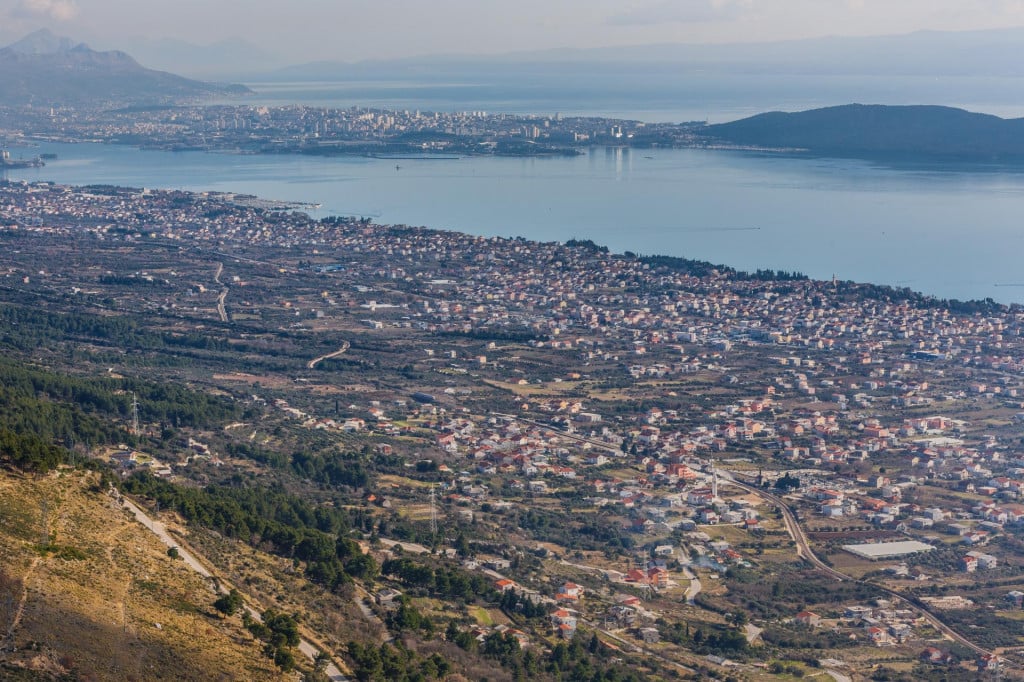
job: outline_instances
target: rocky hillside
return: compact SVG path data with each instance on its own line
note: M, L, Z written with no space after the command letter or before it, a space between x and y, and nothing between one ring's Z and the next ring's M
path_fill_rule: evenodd
M278 680L282 675L237 618L222 618L212 606L215 596L212 587L183 563L168 556L167 548L151 533L125 513L114 500L99 488L99 475L68 470L36 477L0 471L0 678L19 680Z
M97 51L41 30L0 50L0 106L112 106L151 103L165 103L245 93L250 92L243 86L211 83L193 80L165 72L146 69L123 51Z

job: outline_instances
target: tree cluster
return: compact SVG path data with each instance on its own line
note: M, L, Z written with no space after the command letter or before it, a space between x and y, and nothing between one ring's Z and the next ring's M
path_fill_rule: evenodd
M125 491L155 500L165 509L174 509L190 522L248 542L254 546L267 548L275 554L307 562L306 575L312 580L333 590L354 578L371 579L377 575L377 565L372 556L364 555L356 543L344 536L350 527L350 518L344 510L317 505L279 489L212 486L204 488L192 488L174 485L147 472L141 472L126 479L123 485Z
M365 645L352 641L347 646L349 656L353 663L352 667L355 679L361 682L423 682L434 679L444 679L451 671L451 666L446 660L436 653L428 657L422 657L400 645L396 646L386 643L380 646Z
M480 599L492 603L497 601L497 593L485 576L475 573L469 573L460 569L446 566L432 567L406 557L385 560L381 568L382 573L395 578L408 588L417 588L432 596L448 600L459 600L466 603L472 603Z
M262 623L245 615L245 624L248 630L258 639L264 642L264 654L269 658L273 659L276 665L286 672L293 670L296 663L292 648L298 646L301 639L298 628L298 622L295 616L269 609L262 614Z

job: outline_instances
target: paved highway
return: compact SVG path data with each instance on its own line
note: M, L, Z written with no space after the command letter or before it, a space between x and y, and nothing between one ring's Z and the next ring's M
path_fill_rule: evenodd
M839 581L847 581L860 582L880 591L922 615L925 620L945 636L959 643L980 655L988 655L992 652L976 644L943 622L933 613L898 592L872 582L860 581L829 566L819 559L812 550L804 532L788 504L780 497L764 489L737 480L732 472L719 469L723 483L734 485L760 497L781 510L787 531L796 544L798 556L811 564L814 568ZM586 442L621 456L621 451L611 445L571 434L546 424L508 414L491 413L495 416L507 418L539 427L567 438L582 442Z
M532 425L563 437L577 442L586 443L609 452L618 457L623 457L624 455L620 448L605 442L576 435L544 423L525 418L507 414L493 412L493 416L500 417L526 424Z
M895 591L872 582L858 580L827 565L814 554L803 530L788 504L781 498L767 490L738 481L731 472L719 470L723 475L723 482L737 486L766 500L781 510L787 531L796 543L798 555L820 571L837 580L858 582L873 587L922 615L926 621L947 637L959 643L980 655L989 655L990 651L974 643L944 623L934 614Z

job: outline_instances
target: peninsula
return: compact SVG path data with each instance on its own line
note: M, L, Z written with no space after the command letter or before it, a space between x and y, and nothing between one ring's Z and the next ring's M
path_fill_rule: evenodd
M742 146L803 150L822 155L940 159L1017 162L1024 161L1024 119L1008 119L941 106L893 106L850 104L795 113L770 112L733 122L707 126L699 131L701 139Z

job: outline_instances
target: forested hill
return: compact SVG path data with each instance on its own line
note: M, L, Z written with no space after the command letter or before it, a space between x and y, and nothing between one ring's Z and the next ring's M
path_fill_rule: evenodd
M989 160L1024 160L1024 119L1006 119L944 106L896 106L851 104L793 113L770 112L733 122L708 126L704 131L710 141L736 145L807 150L811 152L851 156L952 157L978 161Z

